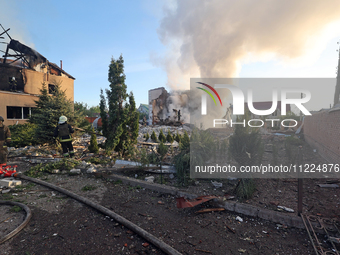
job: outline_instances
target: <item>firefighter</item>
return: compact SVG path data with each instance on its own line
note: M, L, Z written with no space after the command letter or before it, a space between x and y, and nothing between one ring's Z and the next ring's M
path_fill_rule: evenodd
M4 120L4 119L1 115L0 117L0 164L7 164L7 158L8 152L7 147L10 146L11 140L11 134L9 128L3 124Z
M72 142L72 138L71 134L75 132L74 131L71 126L67 122L67 117L63 116L62 115L59 119L58 125L55 130L54 133L54 138L55 140L58 136L60 142L62 146L63 151L63 155L64 157L68 157L68 156L72 157L74 156L74 152Z

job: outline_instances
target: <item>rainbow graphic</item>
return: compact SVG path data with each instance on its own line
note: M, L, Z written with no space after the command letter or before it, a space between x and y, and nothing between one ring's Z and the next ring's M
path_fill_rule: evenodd
M200 82L196 82L198 83L205 86L215 93L215 94L218 98L221 105L222 107L222 102L220 97L216 90L211 86L207 84ZM217 105L216 101L214 97L210 91L206 89L200 87L196 87L199 89L204 91L208 94L210 95L210 96L213 100L215 104L216 105Z

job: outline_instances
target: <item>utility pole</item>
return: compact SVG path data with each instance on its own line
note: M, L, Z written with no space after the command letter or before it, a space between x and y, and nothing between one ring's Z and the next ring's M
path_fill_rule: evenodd
M333 107L334 106L339 103L340 89L340 48L339 50L339 55L337 71L337 76L335 92L334 97L334 103ZM339 45L339 42L338 43Z

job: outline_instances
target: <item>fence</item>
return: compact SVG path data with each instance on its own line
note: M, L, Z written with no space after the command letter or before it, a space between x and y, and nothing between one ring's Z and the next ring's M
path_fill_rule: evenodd
M304 135L305 139L311 147L316 149L321 156L331 163L340 163L340 109L332 110L324 111L312 114L312 116L306 116L304 122Z

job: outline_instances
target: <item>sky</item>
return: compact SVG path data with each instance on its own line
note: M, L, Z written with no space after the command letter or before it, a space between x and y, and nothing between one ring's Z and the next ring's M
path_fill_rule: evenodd
M109 89L108 68L112 57L116 59L122 54L124 59L127 89L134 93L137 106L141 103L148 103L148 90L159 87L170 89L188 89L190 85L190 78L205 77L260 77L283 78L287 77L302 78L335 78L338 61L338 42L340 38L340 0L296 0L279 1L271 0L243 0L239 1L223 0L200 1L194 0L168 1L150 0L109 1L99 0L95 1L36 0L32 1L16 0L0 0L0 24L11 29L9 33L15 39L35 49L50 61L59 65L63 60L63 69L75 78L75 101L87 103L91 107L99 104L100 89ZM330 95L334 95L334 87L326 88Z

